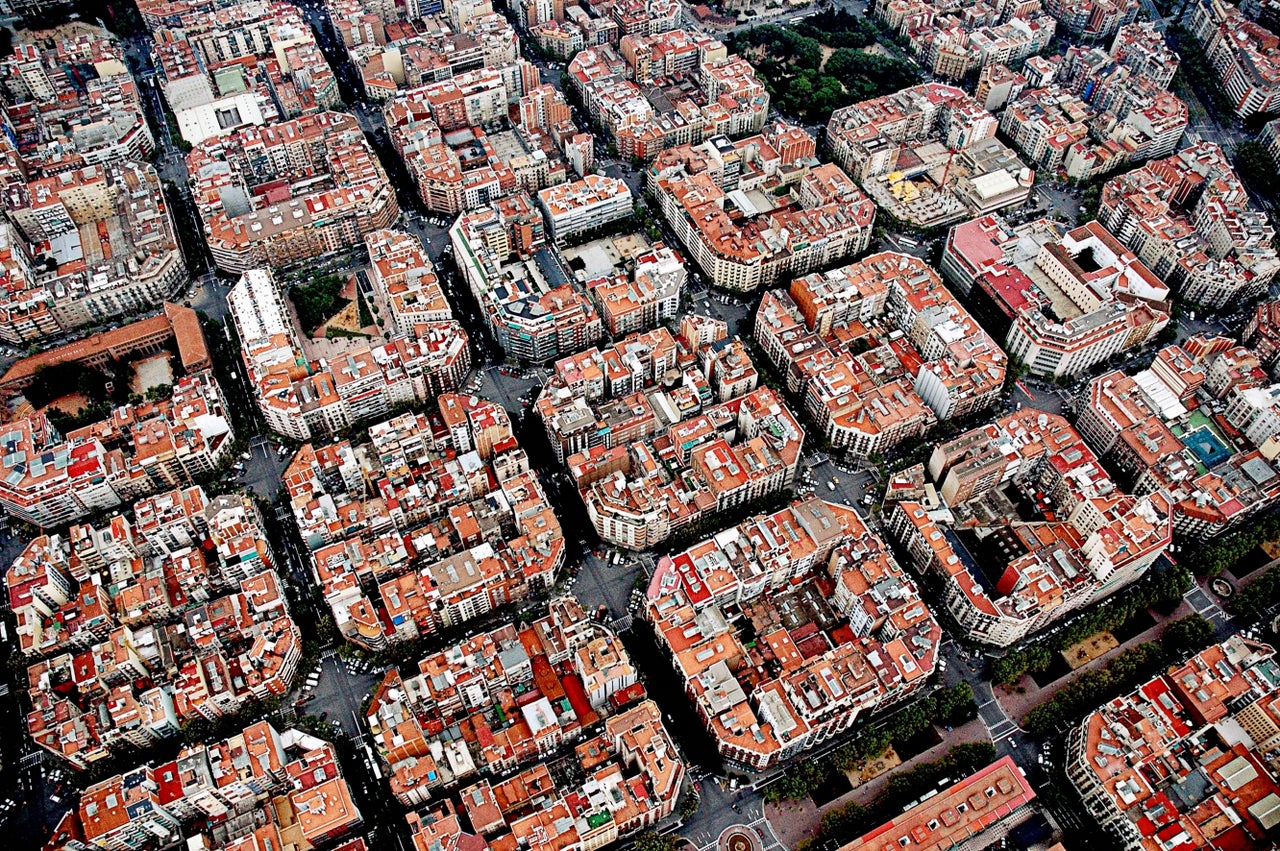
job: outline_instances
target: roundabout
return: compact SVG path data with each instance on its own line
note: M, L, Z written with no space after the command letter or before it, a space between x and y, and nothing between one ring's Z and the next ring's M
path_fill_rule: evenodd
M721 834L717 842L717 851L763 851L763 844L758 834L752 829L740 825L736 825L725 829Z

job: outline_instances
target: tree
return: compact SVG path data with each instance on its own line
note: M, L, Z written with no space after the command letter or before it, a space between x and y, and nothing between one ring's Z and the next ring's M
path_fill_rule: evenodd
M1039 673L1049 669L1053 661L1053 654L1048 647L1036 644L1007 653L1005 657L996 660L992 663L990 675L992 680L998 684L1011 684L1027 673Z
M813 87L812 76L806 73L799 76L792 82L788 96L801 104L809 100L813 93Z
M1167 657L1172 661L1203 649L1214 637L1215 629L1209 621L1197 613L1180 619L1168 624L1162 635L1162 646Z
M290 289L289 294L297 310L300 322L308 333L337 313L341 306L340 296L344 281L340 275L316 275L306 284L296 285Z
M1024 719L1024 728L1035 735L1045 735L1066 721L1073 720L1098 705L1130 690L1159 671L1165 662L1165 653L1159 645L1148 641L1116 657L1104 669L1084 671L1062 688L1050 699L1033 708Z
M942 690L936 697L936 709L935 718L938 722L951 726L956 726L972 719L976 714L977 707L972 689L968 683L962 682L951 688Z
M846 805L829 811L822 816L820 824L820 831L821 835L833 837L856 837L864 833L872 826L870 810L854 801Z
M1230 602L1230 607L1242 620L1251 621L1262 615L1268 608L1274 604L1280 594L1280 567L1272 567L1243 589L1237 592Z
M1270 197L1275 196L1280 188L1280 178L1277 174L1276 164L1264 146L1256 141L1251 140L1238 143L1235 153L1235 165L1241 179L1258 193Z

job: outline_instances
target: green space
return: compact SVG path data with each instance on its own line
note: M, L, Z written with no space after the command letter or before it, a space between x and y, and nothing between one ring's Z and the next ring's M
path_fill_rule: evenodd
M358 320L362 328L370 326L375 323L365 296L357 286Z
M1197 613L1167 625L1159 643L1145 642L1116 656L1104 668L1084 671L1068 683L1051 698L1032 709L1023 720L1023 728L1034 735L1047 735L1064 723L1072 721L1102 704L1128 692L1156 675L1167 666L1182 660L1185 655L1203 648L1212 640L1214 633L1213 625Z
M47 408L46 414L50 422L64 434L70 430L102 420L117 406L142 401L142 397L130 394L131 364L114 359L98 367L91 367L79 362L67 361L44 365L37 368L32 383L25 391L26 398L35 408L40 409L56 402L59 406ZM153 400L167 398L172 393L169 384L150 388L146 398ZM72 405L76 406L76 411L68 410Z
M918 765L892 775L875 801L866 806L853 802L827 812L822 817L817 835L798 844L796 851L840 846L849 843L898 814L904 804L938 787L940 783L968 776L993 762L996 757L995 747L989 741L956 744L940 759Z
M1251 621L1259 617L1280 598L1280 567L1272 567L1251 583L1236 593L1232 598L1229 605L1234 614L1247 621Z
M1280 514L1272 513L1254 520L1238 531L1211 539L1198 541L1196 546L1185 548L1182 555L1196 572L1203 575L1214 576L1233 568L1252 554L1262 544L1280 539ZM1240 599L1238 594L1233 605L1240 606Z
M346 305L346 301L340 297L345 280L342 276L331 274L325 275L315 274L308 283L293 286L289 291L289 295L297 310L299 319L305 331L309 334L334 315Z
M964 682L917 701L903 708L878 725L862 729L848 742L820 760L798 760L789 766L782 776L763 791L766 800L775 802L805 798L830 782L833 775L861 769L864 764L878 757L894 744L908 742L930 729L934 724L956 726L976 717L977 707L971 688Z
M1190 88L1214 118L1220 122L1232 121L1234 113L1232 101L1223 88L1218 76L1210 64L1203 46L1190 30L1178 23L1171 23L1166 31L1182 59L1171 89L1177 92L1179 88Z
M679 836L673 833L663 834L649 828L633 837L632 844L634 851L674 851L682 842Z
M1268 198L1274 198L1280 190L1280 175L1271 156L1260 142L1253 140L1241 142L1237 145L1234 156L1234 166L1240 179L1256 192Z
M736 34L729 39L729 47L752 62L769 90L773 105L784 114L809 123L824 123L833 110L864 100L887 94L921 82L920 69L913 62L860 49L876 42L876 28L864 19L842 12L826 12L792 26L764 25Z
M1025 674L1034 674L1048 670L1057 654L1101 632L1114 632L1140 612L1152 607L1174 608L1192 586L1193 578L1189 571L1179 566L1150 573L1132 586L1079 617L1069 626L1042 643L1030 644L1020 649L1011 651L991 664L990 679L997 684L1012 684Z

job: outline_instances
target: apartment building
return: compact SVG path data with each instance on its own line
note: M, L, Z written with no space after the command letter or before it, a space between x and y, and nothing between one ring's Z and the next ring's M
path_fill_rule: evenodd
M1280 359L1280 302L1270 300L1255 306L1246 324L1241 336L1242 343L1252 349L1263 368L1274 374L1276 364Z
M1074 37L1085 41L1104 40L1110 37L1125 25L1133 23L1137 18L1141 4L1135 0L1045 0L1044 8L1047 13L1056 19L1061 27Z
M698 143L719 135L736 137L760 132L766 125L770 96L749 62L738 56L730 56L722 42L710 37L678 29L653 34L625 33L616 49L609 44L583 49L569 63L568 74L590 117L603 125L622 157L649 161L667 148Z
M301 537L310 550L313 571L342 636L373 650L462 623L551 586L566 554L559 523L511 430L511 423L502 407L475 397L442 392L431 414L406 414L368 428L368 443L353 448L347 440L319 447L305 443L283 475Z
M146 163L123 161L74 167L28 181L22 177L23 164L15 156L5 194L6 221L0 227L6 288L0 303L0 340L22 347L59 333L155 307L187 283L187 269L156 169Z
M1151 90L1168 88L1100 47L1074 46L1066 49L1055 77L1056 82L1096 109L1121 114L1128 110L1131 104ZM1163 78L1167 69L1158 69L1157 73Z
M186 747L173 760L139 767L91 784L54 830L53 847L69 849L96 848L127 851L156 842L183 843L193 847L220 845L229 848L285 848L297 843L335 846L337 851L365 851L363 819L343 775L334 745L297 729L280 731L264 720L223 740Z
M558 458L565 463L581 493L594 526L604 540L633 549L646 549L666 538L675 530L712 512L749 502L787 487L794 478L805 433L778 394L757 384L759 376L741 341L727 339L723 326L695 344L660 328L635 334L606 349L591 349L558 361L536 405Z
M392 141L404 162L421 200L429 210L454 216L521 192L535 192L568 180L567 151L580 132L568 117L568 105L536 86L517 102L522 122L514 129L490 133L479 127L465 124L445 133L433 114L428 87L404 92L384 107L384 120ZM504 116L507 108L505 99L501 107ZM558 117L562 107L565 118ZM559 120L550 124L552 115Z
M995 762L908 806L901 814L842 847L840 851L877 847L909 847L913 844L936 848L956 847L968 842L990 845L1007 837L1013 829L1036 814L1035 794L1022 769L1007 754Z
M400 214L395 193L353 115L327 111L264 127L249 126L206 140L191 150L186 162L193 179L192 196L204 224L205 237L217 267L235 275L262 266L284 267L349 250L352 240L361 239L371 231L388 228Z
M1226 4L1223 0L1197 0L1191 7L1190 29L1199 41L1208 62L1217 76L1238 117L1247 118L1257 114L1270 113L1280 109L1280 42L1272 29L1245 16L1241 7Z
M552 775L546 764L537 763L504 780L485 778L461 790L456 804L448 798L433 802L424 812L410 812L407 817L415 851L444 847L517 847L540 851L593 851L655 824L673 813L686 770L661 722L661 711L653 701L645 700L610 717L575 748L569 764L574 773Z
M1143 575L1171 542L1173 506L1168 495L1159 491L1141 496L1123 494L1078 432L1060 416L1024 408L935 447L927 467L942 503L932 509L914 500L898 501L889 513L888 526L919 570L932 572L942 580L946 608L972 640L1000 647L1011 646L1073 611L1121 590ZM1020 500L1036 506L1048 523L992 523L991 518L1016 517Z
M584 284L599 311L605 328L616 338L654 327L676 317L687 272L679 254L660 241L641 249L627 257L624 269L619 271L616 266L599 275L589 277Z
M1026 77L1022 74L1014 71L1002 63L994 63L984 67L979 74L974 96L975 102L989 112L993 113L1001 110L1012 100L1016 98L1027 85Z
M1138 76L1149 80L1161 89L1168 89L1179 65L1179 57L1167 44L1163 33L1150 21L1140 21L1122 26L1117 32L1110 49L1111 56Z
M682 242L690 259L719 287L746 292L773 283L785 275L802 275L867 249L877 208L839 166L817 163L814 140L800 128L780 123L768 127L764 133L734 142L723 136L663 151L648 171L648 183L666 220Z
M442 288L434 266L419 240L411 234L389 230L371 232L366 238L370 261L368 279L381 304L385 305L396 334L409 338L418 326L451 321L452 310Z
M435 4L436 14L426 12L426 4L409 4L388 9L376 9L381 3L367 3L362 0L335 0L329 3L330 13L349 58L358 70L365 95L372 100L381 101L395 96L397 92L447 80L481 69L501 69L515 64L520 58L519 42L511 23L488 4L479 4L455 22Z
M742 370L734 371L731 384L712 383L703 365L725 360L720 344L727 340L727 327L717 322L718 327L699 334L696 341L674 336L664 327L634 333L615 344L601 349L592 348L558 360L553 366L553 374L536 403L559 461L591 447L621 447L628 441L652 437L672 422L700 411L704 402L736 385L740 375L746 374L749 360ZM661 401L640 407L618 401L663 384ZM661 408L665 416L660 420L654 412ZM730 375L728 367L722 364L722 375ZM692 327L687 317L681 328Z
M988 216L953 227L947 236L940 267L947 282L969 296L976 315L997 339L1004 337L1004 350L1037 374L1052 376L1075 375L1120 352L1141 345L1153 338L1169 321L1169 288L1096 221L1063 233L1057 224L1042 219L1013 228L996 216Z
M1264 846L1277 822L1280 795L1272 752L1279 723L1273 648L1237 634L1098 708L1070 730L1067 740L1066 773L1092 818L1126 849L1156 851L1175 841L1187 847ZM1240 730L1242 735L1223 738L1220 730ZM1193 788L1196 794L1179 794Z
M1130 164L1173 154L1189 121L1188 107L1176 95L1133 73L1099 49L1072 48L1057 75L1060 82L1044 88L1026 89L1010 104L1001 117L1000 131L1040 169L1080 180L1090 180Z
M923 689L935 669L941 629L882 539L868 529L854 509L809 497L770 515L755 516L658 563L647 591L644 611L696 710L727 764L740 771L763 771L833 738L866 714L883 709ZM805 599L806 616L796 620L783 615Z
M1137 493L1165 492L1174 503L1174 531L1188 538L1207 538L1237 527L1280 499L1280 477L1275 462L1280 449L1275 386L1261 368L1264 362L1252 351L1223 337L1193 336L1183 343L1162 349L1150 367L1131 376L1115 370L1091 381L1087 403L1080 411L1078 427L1091 446L1129 480Z
M30 544L5 573L8 596L18 619L21 648L33 661L26 674L33 702L26 724L33 742L79 770L126 746L145 747L179 735L181 723L196 718L212 720L238 711L248 703L288 694L302 653L300 635L292 620L258 511L247 497L222 497L208 503L199 487L166 493L134 505L134 520L117 514L105 527L72 526L65 535L41 535ZM55 687L61 683L76 683L74 693ZM207 561L201 551L207 548L215 555Z
M160 489L178 487L213 471L227 456L234 438L223 398L211 372L205 371L182 377L175 383L171 398L117 407L108 419L62 434L39 412L3 426L4 442L14 463L11 472L0 485L0 506L14 516L41 527L57 527L124 504Z
M450 240L462 275L481 308L483 319L507 355L526 361L540 362L580 349L600 339L603 326L598 308L572 281L555 250L546 245L544 219L527 194L517 194L460 216L450 230Z
M155 141L145 116L138 85L128 72L121 43L108 32L87 26L74 36L50 39L44 47L20 41L0 63L0 79L7 94L5 101L6 126L11 134L4 141L6 153L15 152L25 164L32 180L83 167L144 162L155 150Z
M497 70L479 69L464 74L424 86L422 94L430 109L431 115L441 130L446 132L476 125L486 125L506 116L509 98L504 75Z
M789 290L766 292L755 318L755 339L778 372L785 376L789 390L804 397L806 410L829 444L865 457L921 436L939 420L966 417L995 403L1002 389L1006 366L1004 353L943 285L938 275L920 259L887 251L838 269L793 280Z
M388 416L393 408L408 402L424 402L460 386L470 370L471 358L466 331L450 316L444 296L433 297L434 272L412 236L380 229L369 234L368 245L373 265L370 276L387 294L388 311L398 330L388 341L356 342L341 353L325 358L309 358L277 284L268 269L251 269L244 274L228 295L229 310L240 341L241 354L257 404L269 429L297 441L344 431L353 425Z
M1042 51L1048 46L1056 30L1057 22L1043 13L1040 3L970 3L963 6L951 2L936 3L929 0L877 0L875 14L909 43L919 59L936 76L957 81L976 69L980 70L997 63L1016 63Z
M407 807L419 806L485 776L502 776L552 757L627 705L644 699L644 688L619 639L587 614L573 596L552 598L547 616L523 627L508 625L480 634L423 659L404 672L392 668L376 688L365 719L390 781L392 794Z
M342 101L337 79L316 42L310 25L298 7L276 0L251 0L233 5L201 5L179 11L150 26L155 40L154 54L158 70L157 85L173 113L183 139L193 146L243 127L273 124L341 107Z
M1035 174L995 138L997 120L958 87L931 82L836 110L828 121L827 136L833 158L881 206L900 219L926 226L948 223L979 211L991 212L1027 200Z
M572 237L602 229L613 223L632 216L634 201L629 187L623 180L600 175L590 174L579 180L542 190L537 194L538 204L547 222L553 241L560 245Z
M1265 213L1253 206L1222 148L1211 142L1201 142L1166 158L1112 179L1104 186L1098 212L1099 220L1156 274L1178 289L1181 298L1214 308L1255 298L1264 293L1280 268L1280 261L1273 246L1274 229Z

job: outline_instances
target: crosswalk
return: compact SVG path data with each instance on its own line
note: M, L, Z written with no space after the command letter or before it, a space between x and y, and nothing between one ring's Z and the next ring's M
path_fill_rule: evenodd
M1019 727L1005 713L1005 709L994 696L992 699L978 706L978 717L982 719L983 726L987 728L987 735L991 737L992 744L997 744L1015 735Z
M1197 587L1192 589L1186 596L1187 601L1199 615L1213 623L1215 627L1222 627L1228 620L1228 616L1216 602L1210 594Z
M1013 736L1018 732L1018 728L1014 722L1006 717L1004 717L995 724L987 726L988 733L993 743L997 743Z
M979 687L978 692L979 705L978 714L993 743L998 743L1017 734L1020 730L1014 721L1010 719L992 691L988 688Z

